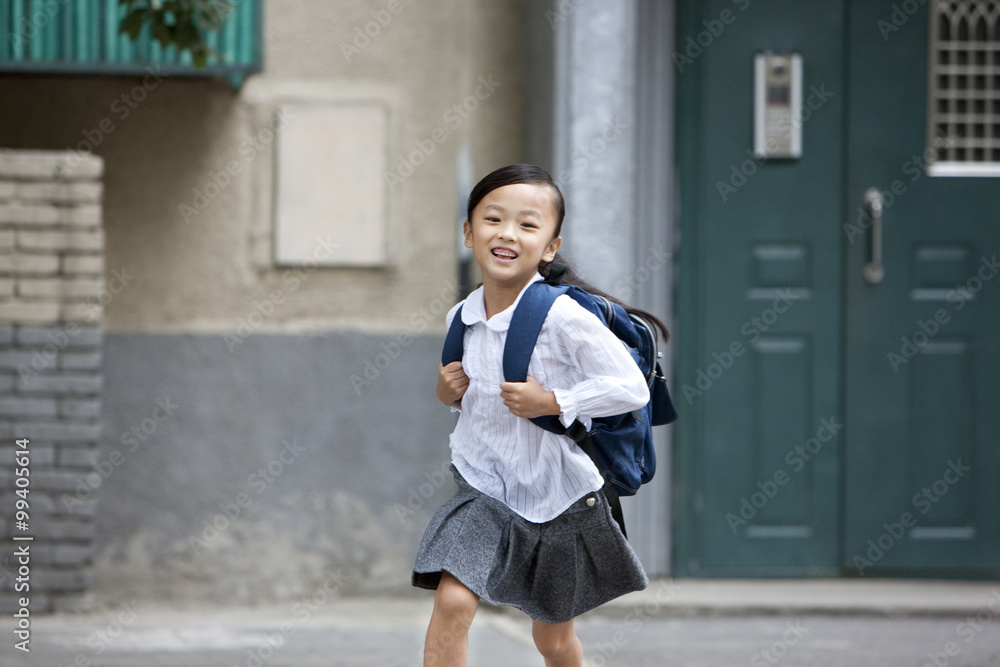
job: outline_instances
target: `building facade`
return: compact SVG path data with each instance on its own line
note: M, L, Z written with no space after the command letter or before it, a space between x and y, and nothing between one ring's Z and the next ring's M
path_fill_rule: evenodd
M994 576L1000 547L997 425L989 379L999 365L992 337L1000 292L994 287L1000 138L998 22L989 2L588 1L440 3L284 0L261 3L260 70L239 82L153 70L141 75L20 72L0 77L0 147L28 151L91 152L103 162L102 410L100 444L47 492L60 503L95 484L93 549L80 558L95 592L249 600L303 595L334 575L341 593L404 588L417 541L432 511L450 494L447 439L454 419L433 394L445 313L472 283L458 233L467 193L477 179L500 164L531 160L551 170L568 201L564 249L588 280L662 316L674 331L664 361L681 417L676 426L658 430L658 476L625 506L632 539L650 574L662 576Z

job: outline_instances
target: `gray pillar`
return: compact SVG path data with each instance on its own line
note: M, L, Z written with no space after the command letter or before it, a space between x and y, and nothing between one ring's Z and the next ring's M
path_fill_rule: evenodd
M565 195L567 208L563 248L568 259L589 282L630 303L648 309L671 324L673 280L673 70L670 58L673 46L674 1L626 0L610 3L561 1L532 4L528 16L529 71L527 78L527 160L549 168ZM657 429L658 470L654 481L624 503L631 541L651 576L670 573L670 429ZM663 358L664 370L670 378L670 347Z
M635 121L636 29L635 1L612 3L583 3L571 9L555 27L554 145L553 152L554 175L564 192L568 212L564 235L564 251L583 275L596 286L614 293L616 284L629 271L635 237L635 180L636 158Z

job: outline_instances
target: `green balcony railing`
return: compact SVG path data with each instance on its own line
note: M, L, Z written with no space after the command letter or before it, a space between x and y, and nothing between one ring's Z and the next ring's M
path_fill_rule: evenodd
M180 51L175 47L162 48L150 35L150 27L146 26L135 43L118 29L125 10L118 0L0 0L0 72L96 74L144 74L148 66L155 65L159 72L175 75L225 77L238 89L246 76L260 71L262 62L262 0L237 0L222 27L216 32L208 33L206 39L213 52L204 68L196 69L189 51Z

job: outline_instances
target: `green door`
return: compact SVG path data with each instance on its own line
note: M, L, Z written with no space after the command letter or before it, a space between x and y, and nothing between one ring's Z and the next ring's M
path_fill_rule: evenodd
M899 3L856 0L850 6L850 37L845 240L846 292L845 565L851 574L891 573L988 575L1000 566L1000 263L1000 18L981 12L987 2L924 2L907 13ZM865 279L877 225L862 204L869 187L882 191L882 280Z
M682 235L677 390L685 412L677 445L677 572L696 576L807 576L843 574L952 572L972 576L994 572L1000 561L998 411L989 408L1000 396L990 377L1000 372L997 340L1000 282L990 283L993 253L1000 252L1000 180L988 176L928 176L928 82L929 2L910 15L890 1L718 0L681 3L677 48ZM764 50L802 55L802 97L793 117L801 130L801 157L788 159L754 157L754 56ZM878 283L872 263L872 244L881 245L883 276ZM1000 118L1000 106L973 119ZM990 99L975 80L970 95ZM997 144L1000 154L1000 126L988 125ZM872 209L881 205L881 225L873 224Z

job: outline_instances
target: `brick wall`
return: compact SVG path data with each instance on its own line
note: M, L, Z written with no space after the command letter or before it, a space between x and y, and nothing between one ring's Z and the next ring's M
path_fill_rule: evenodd
M103 161L97 157L57 151L0 151L0 537L0 610L11 611L19 608L19 598L28 597L31 613L79 607L88 583L94 550L96 495L101 476L94 473L100 437L102 370L102 309L104 301L104 243L101 206ZM27 530L18 524L17 488L27 488ZM27 438L28 486L17 486L25 461L15 440ZM27 577L14 552L29 546ZM13 536L32 537L32 541L15 541Z

